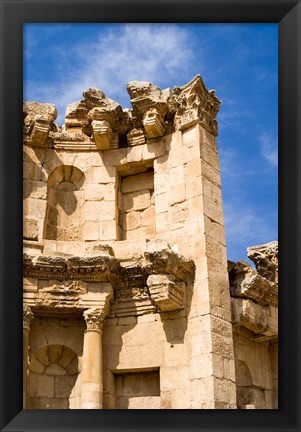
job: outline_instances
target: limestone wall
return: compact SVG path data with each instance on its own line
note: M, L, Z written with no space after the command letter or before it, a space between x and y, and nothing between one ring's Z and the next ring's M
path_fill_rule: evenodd
M29 348L28 406L36 407L91 408L233 409L239 406L255 405L268 408L275 404L277 389L276 346L262 340L256 342L236 332L233 345L233 324L239 328L241 316L245 317L244 298L232 299L232 316L231 308L217 140L217 124L215 119L220 103L212 90L208 91L200 77L196 77L184 86L162 90L148 82L129 82L128 87L133 110L124 110L98 89L90 88L83 93L83 99L67 106L65 125L60 129L55 123L56 110L52 105L29 102L24 105L24 317L24 346ZM251 306L269 316L262 337L276 336L277 313L275 303ZM259 290L272 288L264 299L275 297L275 282L268 283L260 279ZM241 290L234 288L232 292L241 297ZM26 348L24 358L25 372L27 365Z
M272 367L269 342L256 342L249 338L242 335L234 334L234 342L236 375L237 397L238 408L245 408L249 406L256 409L271 409L276 407L273 402L273 390Z
M49 409L53 408L66 409L78 409L80 406L81 369L84 325L83 320L78 319L36 318L32 321L29 344L30 348L29 355L28 394L27 408L34 408Z

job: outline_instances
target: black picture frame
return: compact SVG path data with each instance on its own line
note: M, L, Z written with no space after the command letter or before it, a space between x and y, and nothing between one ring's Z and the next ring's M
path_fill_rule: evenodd
M0 372L1 376L0 413L1 431L157 431L281 431L286 432L300 431L301 418L300 381L301 377L300 326L300 231L300 195L300 139L301 109L300 105L301 53L301 3L295 0L225 0L139 1L45 0L0 0L1 8L1 122L0 170L1 180L1 236L1 282L0 315L1 325ZM279 340L279 410L274 410L75 410L22 410L22 197L22 153L20 149L22 141L22 43L23 24L37 22L208 22L273 22L279 25L279 218L279 256L280 268L279 275L280 319Z

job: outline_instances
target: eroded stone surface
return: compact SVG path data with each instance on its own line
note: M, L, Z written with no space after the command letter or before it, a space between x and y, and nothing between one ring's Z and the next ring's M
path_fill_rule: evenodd
M81 99L67 106L64 125L58 127L55 120L57 114L54 105L30 102L24 103L24 219L23 401L26 408L97 409L195 409L276 408L278 387L277 363L278 305L278 246L274 243L248 248L249 257L255 262L257 272L247 262L227 263L219 161L216 137L218 132L216 118L220 103L213 90L208 90L199 75L181 87L161 89L153 83L132 81L127 86L133 108L125 109L97 88L88 88Z

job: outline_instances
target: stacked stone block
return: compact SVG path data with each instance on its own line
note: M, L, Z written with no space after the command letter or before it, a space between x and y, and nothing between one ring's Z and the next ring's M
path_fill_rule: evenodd
M24 293L26 324L24 332L24 386L28 396L27 407L108 409L123 408L198 409L230 409L247 407L272 408L277 402L277 368L270 363L276 359L276 344L261 338L275 336L277 331L277 311L275 305L270 309L269 328L265 334L255 335L253 323L248 327L248 335L241 330L240 309L232 307L251 299L239 298L231 301L222 203L216 117L220 103L212 90L207 90L199 75L184 86L162 90L151 83L134 81L127 84L133 110L124 110L100 90L91 88L83 92L83 99L68 106L65 125L60 129L55 122L56 112L53 106L25 102L24 145ZM57 350L57 346L62 353L72 350L78 363L78 370L72 374L59 356L39 368L39 355ZM256 375L260 357L265 363L264 373ZM77 324L67 332L68 323L75 314ZM265 297L274 300L274 288ZM255 291L271 285L259 283ZM232 292L244 296L245 292L236 288ZM45 323L41 328L36 324L40 319ZM67 382L61 395L61 382ZM262 265L257 250L256 259ZM27 355L29 345L29 366Z

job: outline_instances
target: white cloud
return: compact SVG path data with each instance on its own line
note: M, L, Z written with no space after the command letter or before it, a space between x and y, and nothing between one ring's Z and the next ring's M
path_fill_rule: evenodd
M231 202L224 202L223 206L224 210L225 224L227 244L227 250L231 252L232 256L229 256L228 259L233 260L242 259L246 260L247 257L246 252L247 247L268 242L274 240L278 240L277 218L277 214L266 215L266 212L256 206L253 202L248 205L238 200L234 200Z
M173 24L135 24L119 25L108 27L108 34L101 33L95 42L83 42L67 46L63 44L55 49L55 57L57 76L53 82L25 82L25 99L38 100L42 102L53 102L59 110L59 119L62 123L66 105L80 99L84 90L91 86L100 88L110 97L116 100L124 106L129 106L129 99L126 92L126 83L131 80L150 81L160 86L179 85L179 81L184 79L187 70L195 58L191 46L191 35L185 29Z
M277 167L278 165L278 145L277 138L271 134L266 133L262 133L264 134L260 135L259 140L261 147L261 152L264 157L272 166Z

